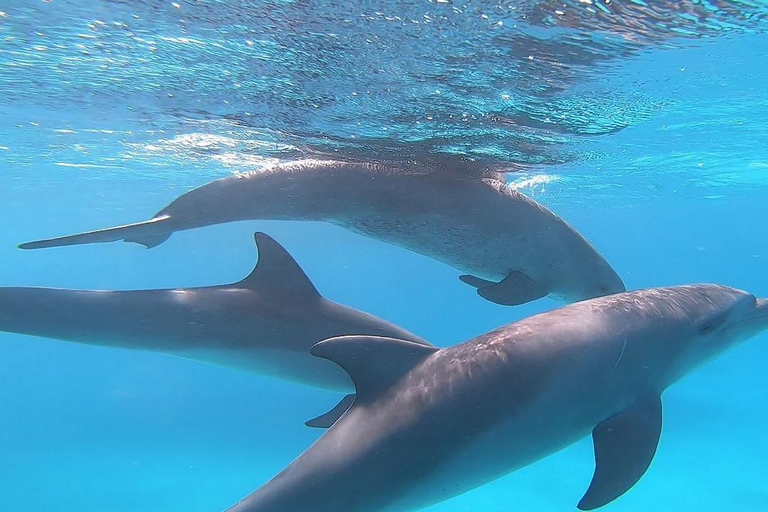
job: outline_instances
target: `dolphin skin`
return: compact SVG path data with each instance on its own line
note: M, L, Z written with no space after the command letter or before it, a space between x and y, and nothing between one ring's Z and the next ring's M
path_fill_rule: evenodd
M444 262L466 273L460 279L476 289L482 297L499 304L518 305L549 295L561 301L572 302L624 291L623 281L601 255L582 236L556 215L531 199L509 188L497 174L474 176L462 174L443 167L309 160L274 165L264 170L218 180L182 195L148 221L74 235L22 244L23 250L123 240L153 247L165 241L176 231L247 219L299 220L323 220L370 237L391 243Z
M622 495L642 477L655 454L662 426L661 393L682 376L740 342L768 328L768 299L757 300L747 292L716 285L694 285L629 292L578 303L522 320L453 347L443 349L377 337L344 336L322 341L311 349L313 354L336 362L347 371L357 387L357 399L350 409L309 449L271 481L233 507L228 512L332 512L409 512L445 500L541 459L592 433L596 467L590 486L578 505L581 510L597 509Z
M252 273L241 281L230 285L181 289L125 291L88 291L42 288L0 288L0 330L95 345L160 352L213 364L276 377L338 391L352 391L354 385L345 372L333 363L312 356L309 349L316 343L331 336L347 334L371 334L405 338L419 344L427 344L421 338L384 320L323 298L293 258L275 241L264 233L257 233L258 261ZM312 426L328 426L318 419ZM348 397L340 405L349 404Z

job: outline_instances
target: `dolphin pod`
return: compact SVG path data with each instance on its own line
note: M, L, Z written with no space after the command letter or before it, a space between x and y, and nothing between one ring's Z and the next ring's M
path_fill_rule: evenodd
M232 507L227 512L410 512L446 500L535 462L592 433L596 469L578 508L589 511L609 503L631 489L651 465L662 430L661 394L681 377L733 346L768 328L768 300L725 286L706 284L625 292L623 281L595 249L563 220L534 201L508 188L495 174L465 175L433 165L383 164L303 160L213 182L182 195L148 221L20 245L28 249L124 240L154 248L177 231L246 219L322 220L430 256L465 272L460 279L487 300L504 305L522 304L546 296L575 303L516 322L456 346L440 349L387 322L323 299L293 259L269 236L256 234L260 260L250 277L231 285L192 289L107 292L18 288L0 289L0 329L93 344L157 351L350 393L336 407L306 424L329 430L276 477Z
M560 218L533 200L511 189L495 174L468 177L453 169L433 165L360 163L336 161L303 160L273 166L264 170L218 180L182 195L149 220L133 224L22 244L22 249L32 249L124 240L151 248L167 240L173 232L246 219L306 220L326 221L367 236L388 242L442 261L465 273L460 280L476 289L479 295L497 304L518 305L547 296L566 302L572 302L624 291L623 281L590 243Z
M280 378L338 391L353 391L353 385L346 373L335 365L312 356L309 348L328 337L346 334L364 334L399 337L427 345L421 338L384 320L323 298L303 271L286 250L264 233L255 233L255 239L258 250L258 262L251 274L239 282L227 285L181 289L122 291L94 291L39 288L0 288L0 330L95 345L160 352L217 365ZM328 417L315 419L310 426L325 426L345 409L341 409ZM341 407L350 402L342 399Z
M596 465L592 481L577 507L588 511L609 503L630 489L644 475L656 451L662 427L662 392L681 377L732 346L768 328L768 299L757 300L749 293L718 285L694 285L629 292L583 302L521 320L451 348L440 349L415 343L370 336L344 336L322 341L311 352L344 368L355 383L357 397L351 408L312 446L266 485L230 508L228 512L409 512L450 498L545 457L591 433L593 438Z

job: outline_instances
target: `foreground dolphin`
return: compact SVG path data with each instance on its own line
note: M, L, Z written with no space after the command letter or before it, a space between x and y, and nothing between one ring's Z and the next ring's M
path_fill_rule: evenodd
M41 288L0 288L0 330L96 345L154 351L340 391L353 390L353 385L346 373L335 365L312 356L309 349L316 343L331 336L347 334L372 334L404 338L427 345L422 339L386 321L322 298L299 266L279 244L263 233L257 233L258 262L252 273L242 281L228 285L185 289L124 291L87 291ZM349 405L349 398L340 405Z
M549 295L560 300L571 302L624 291L624 283L611 267L580 234L546 208L510 188L494 175L471 177L437 167L410 167L382 164L305 160L274 166L265 170L218 180L184 194L147 221L80 234L22 244L20 248L31 249L123 240L153 247L165 241L173 232L245 219L324 220L370 237L395 244L442 261L469 274L461 276L462 281L476 288L481 296L498 304L517 305Z
M662 425L661 393L683 375L736 344L768 328L768 300L716 284L642 290L583 302L516 322L454 347L443 349L383 338L347 336L325 340L312 348L312 353L341 365L354 380L358 396L353 406L313 446L265 486L231 508L229 512L381 512L410 512L449 498L486 483L555 452L592 432L596 462L594 477L578 508L589 511L612 501L632 487L649 467L657 447Z

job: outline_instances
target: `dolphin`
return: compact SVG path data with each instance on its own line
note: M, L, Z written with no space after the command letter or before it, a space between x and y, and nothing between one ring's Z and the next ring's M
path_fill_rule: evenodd
M572 302L624 291L622 280L604 258L577 232L555 214L533 200L509 188L497 174L466 175L440 165L390 164L311 160L303 160L277 165L258 171L217 180L180 196L150 220L96 231L21 244L22 250L123 240L151 248L167 240L173 232L240 220L257 219L327 221L366 236L388 242L444 262L465 273L459 279L476 289L479 295L497 304L518 305L549 295L557 300Z
M159 352L212 364L276 377L336 391L353 391L353 383L344 371L332 363L312 356L309 348L328 337L346 334L366 334L398 337L427 345L421 338L384 320L323 298L293 258L274 240L264 233L255 233L255 239L258 250L258 262L251 274L237 283L219 286L179 289L123 291L95 291L18 287L0 288L0 331L4 331L95 345ZM310 422L310 426L327 427L352 401L346 396L335 410Z
M513 323L456 346L443 349L380 337L344 336L323 341L311 348L314 355L334 361L347 371L355 384L358 396L350 409L307 451L263 487L230 508L228 512L332 512L409 512L437 503L484 484L560 450L592 432L596 465L591 484L577 507L589 511L609 503L630 489L647 470L657 449L662 425L662 392L682 376L740 342L768 328L768 301L729 287L705 284L628 292L577 303Z

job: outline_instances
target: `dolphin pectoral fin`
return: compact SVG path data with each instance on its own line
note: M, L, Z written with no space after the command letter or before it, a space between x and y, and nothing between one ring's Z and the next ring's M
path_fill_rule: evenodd
M24 243L19 245L19 249L36 249L117 241L122 240L139 243L148 248L158 245L169 238L172 231L157 226L170 220L171 216L163 215L146 221L120 226L60 237Z
M364 402L374 398L397 382L414 367L439 350L439 348L414 342L391 338L375 336L349 335L330 338L315 344L310 350L313 355L333 361L348 373L356 388L357 402Z
M547 295L550 291L520 271L513 271L505 277L502 281L495 283L470 275L463 275L459 277L461 281L477 288L477 293L482 297L497 304L511 306L524 304L541 298Z
M643 475L650 465L656 451L661 433L662 419L662 405L660 396L654 395L637 402L631 407L611 417L597 425L592 432L594 447L596 466L592 481L586 493L577 506L581 510L593 510L614 500L629 490Z
M475 288L483 288L495 285L497 283L470 275L459 275L459 279L463 282Z
M321 428L326 429L331 427L353 404L355 400L355 394L349 394L344 397L333 409L315 418L305 422L305 425L312 428Z
M288 252L273 239L264 233L256 232L254 236L258 252L258 258L256 266L247 277L231 286L252 289L268 289L275 295L295 299L301 297L320 297L319 293L309 278Z

